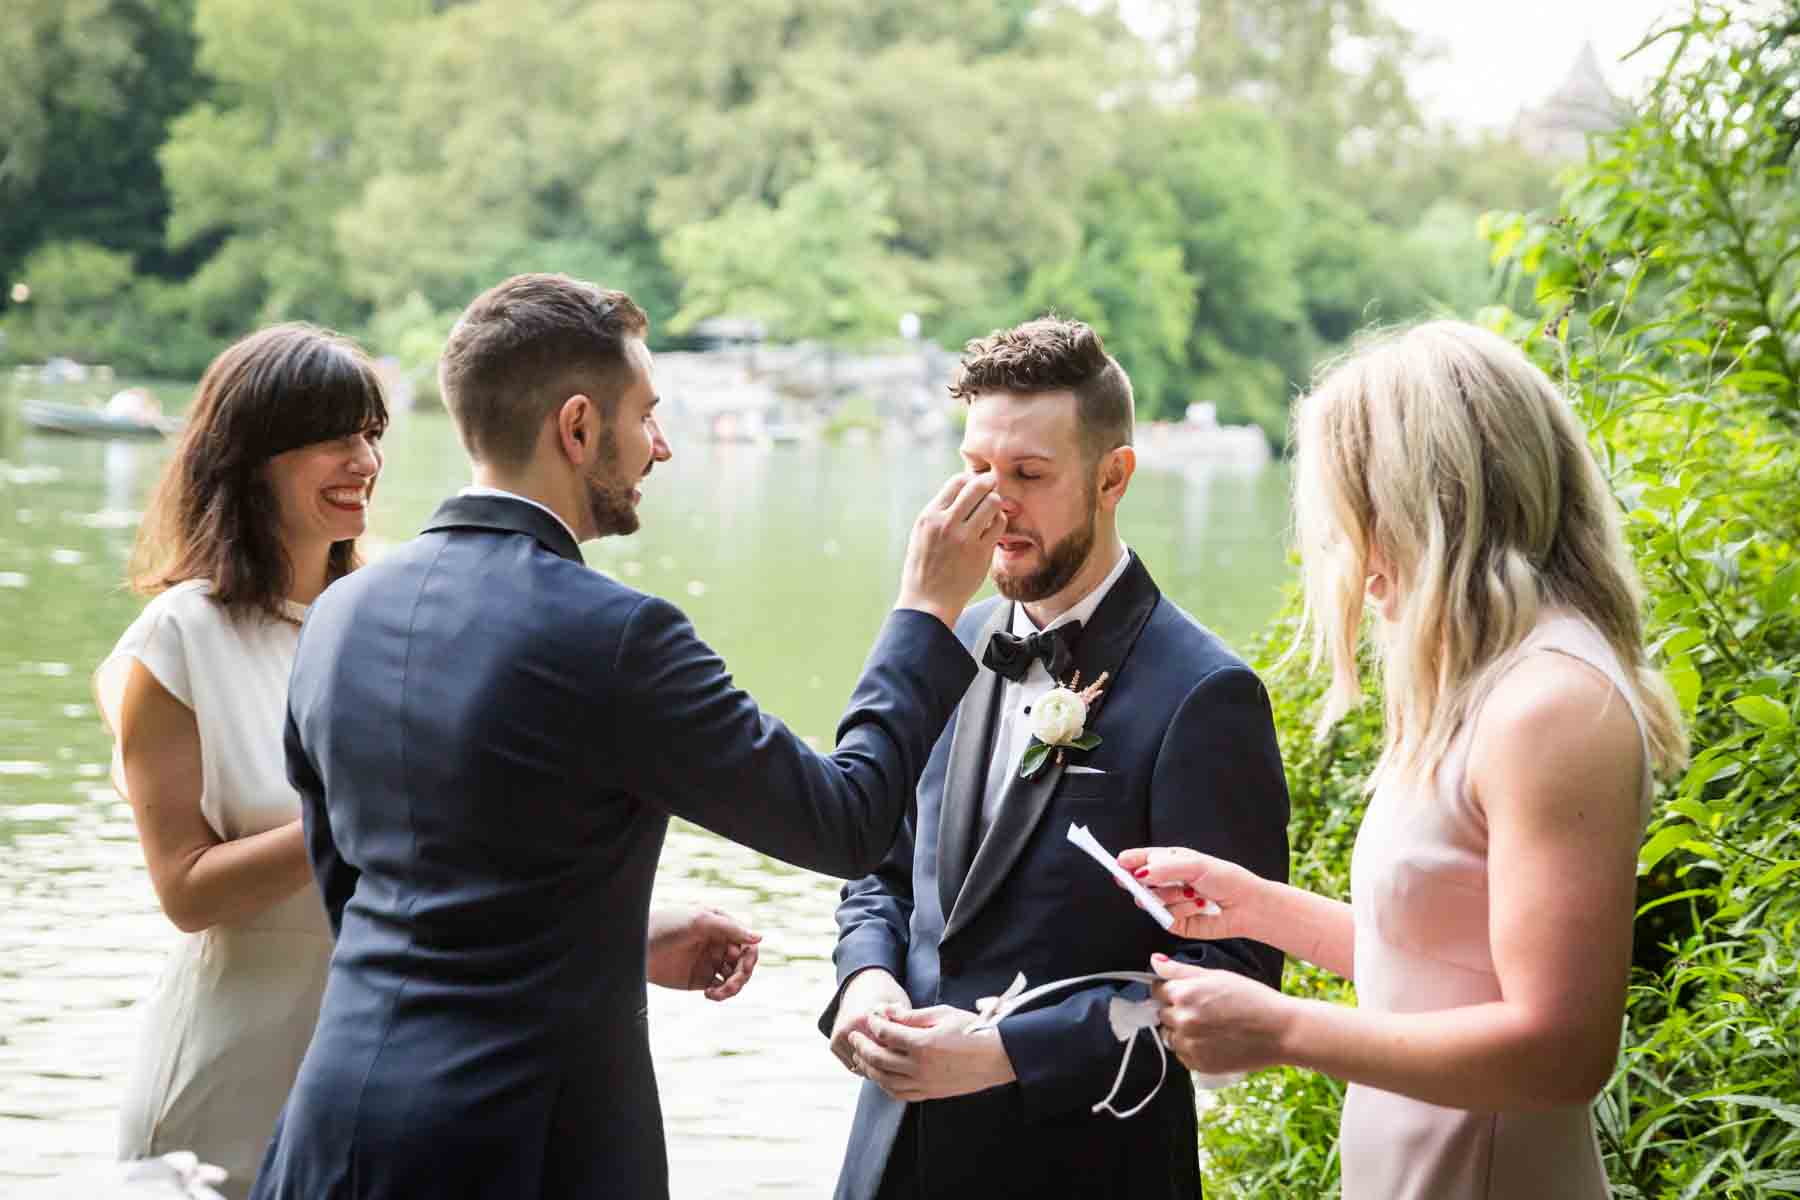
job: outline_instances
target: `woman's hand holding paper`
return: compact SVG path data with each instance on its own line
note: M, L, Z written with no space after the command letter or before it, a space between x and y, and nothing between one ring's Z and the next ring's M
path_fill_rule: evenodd
M1236 863L1181 847L1127 849L1118 855L1119 865L1155 893L1176 920L1172 932L1183 938L1212 940L1257 936L1250 924L1257 917L1261 893L1271 886L1269 882Z

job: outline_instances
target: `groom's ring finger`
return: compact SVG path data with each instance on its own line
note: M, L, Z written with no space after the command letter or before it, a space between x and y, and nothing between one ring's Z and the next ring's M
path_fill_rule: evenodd
M855 1050L856 1060L864 1069L865 1074L872 1070L883 1076L899 1076L910 1077L913 1073L911 1061L903 1055L896 1054L858 1032L852 1035L851 1041Z

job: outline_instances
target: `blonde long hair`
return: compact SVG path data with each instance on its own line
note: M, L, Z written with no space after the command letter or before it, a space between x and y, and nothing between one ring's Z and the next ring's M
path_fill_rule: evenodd
M1298 647L1310 639L1313 668L1329 661L1331 680L1318 723L1321 735L1363 697L1358 660L1371 555L1379 550L1397 574L1399 614L1378 647L1385 691L1386 742L1370 786L1391 774L1414 784L1430 779L1459 729L1546 607L1566 608L1588 619L1607 640L1636 691L1653 772L1667 775L1685 764L1686 738L1672 691L1645 654L1637 579L1612 495L1566 399L1517 347L1487 330L1461 322L1435 321L1381 336L1334 367L1296 408L1295 506L1306 600Z

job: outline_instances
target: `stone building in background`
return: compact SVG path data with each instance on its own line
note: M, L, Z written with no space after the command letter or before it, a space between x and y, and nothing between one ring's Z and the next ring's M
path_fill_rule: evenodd
M1578 160L1584 156L1587 136L1617 130L1629 116L1628 106L1612 92L1605 78L1592 41L1584 43L1562 84L1541 104L1523 109L1515 121L1511 136L1530 153L1547 160L1560 161Z

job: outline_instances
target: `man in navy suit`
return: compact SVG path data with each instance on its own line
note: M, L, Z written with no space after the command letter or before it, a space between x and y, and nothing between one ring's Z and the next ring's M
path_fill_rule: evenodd
M1188 1075L1177 1070L1147 1106L1122 1120L1157 1084L1156 1054L1142 1047L1115 1093L1125 1049L1109 1018L1114 997L1145 995L1142 985L1099 982L1062 992L983 1030L969 1011L1023 973L1032 986L1103 971L1148 971L1153 952L1279 984L1280 953L1248 941L1187 942L1165 932L1065 837L1071 824L1085 825L1105 848L1189 844L1285 881L1287 797L1267 696L1258 678L1222 642L1161 595L1142 561L1121 542L1115 517L1135 469L1129 379L1086 325L1047 317L969 344L955 390L969 406L962 453L970 469L996 479L1008 525L991 558L998 597L968 610L956 633L984 665L934 749L900 840L875 872L846 886L838 913L837 993L820 1022L841 1062L865 1077L836 1194L842 1200L1031 1196L1198 1197L1195 1101ZM1032 714L1057 685L1085 689L1104 680L1081 730L1100 740L1088 748L1041 749L1033 727L1058 741L1071 736Z
M653 878L670 813L799 866L849 877L870 870L890 847L932 744L976 670L951 628L980 581L1002 522L991 481L959 475L922 512L909 543L898 602L876 641L829 755L818 754L759 710L675 607L585 568L578 542L635 529L642 480L671 454L658 426L644 314L624 295L558 276L519 276L476 298L452 332L440 368L444 395L474 465L476 486L443 503L420 537L328 589L308 613L291 682L286 745L313 865L337 940L318 1025L252 1194L262 1199L667 1196L666 1150L646 1031L645 979L671 986L732 985L735 927L649 913Z

